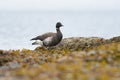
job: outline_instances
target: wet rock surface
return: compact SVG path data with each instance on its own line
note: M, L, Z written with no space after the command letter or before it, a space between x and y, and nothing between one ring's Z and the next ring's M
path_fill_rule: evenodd
M4 50L0 50L0 80L120 80L120 73L119 75L120 69L120 36L109 39L107 39L95 37L86 38L84 37L76 37L66 38L62 40L60 44L56 46L49 49L48 49L44 47L38 47L34 50L23 49L21 50L7 50L9 51Z

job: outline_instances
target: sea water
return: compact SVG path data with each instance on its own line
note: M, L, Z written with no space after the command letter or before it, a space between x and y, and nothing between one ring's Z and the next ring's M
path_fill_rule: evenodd
M31 45L32 42L29 40L32 38L42 34L46 32L56 32L55 28L56 22L60 22L65 26L61 28L61 30L64 36L64 38L71 37L97 37L110 38L116 36L120 36L120 12L118 11L0 11L0 49L21 49L25 48L30 49L34 49L36 46Z

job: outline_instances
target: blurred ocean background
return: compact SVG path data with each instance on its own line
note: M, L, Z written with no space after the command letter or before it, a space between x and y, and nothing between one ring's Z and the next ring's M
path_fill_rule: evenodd
M33 49L37 46L32 46L31 43L30 39L46 32L56 32L55 28L56 22L60 22L65 26L61 28L61 30L64 36L64 38L71 37L97 37L110 38L116 36L120 36L120 12L118 11L0 11L0 49L21 49L25 48L29 49Z

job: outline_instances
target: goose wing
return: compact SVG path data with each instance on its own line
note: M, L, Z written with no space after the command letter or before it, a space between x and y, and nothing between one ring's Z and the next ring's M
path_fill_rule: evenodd
M46 33L44 34L31 39L32 40L41 40L42 41L48 37L54 36L52 37L56 36L56 33L48 32L50 33Z

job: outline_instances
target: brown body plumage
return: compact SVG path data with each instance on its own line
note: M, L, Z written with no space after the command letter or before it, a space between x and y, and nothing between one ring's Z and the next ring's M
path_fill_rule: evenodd
M50 32L44 34L31 39L32 40L41 40L42 41L44 46L48 46L48 47L57 45L62 39L63 36L60 30L60 27L63 26L59 21L56 25L56 30L57 32L56 33ZM32 43L34 46L35 41L34 43Z

